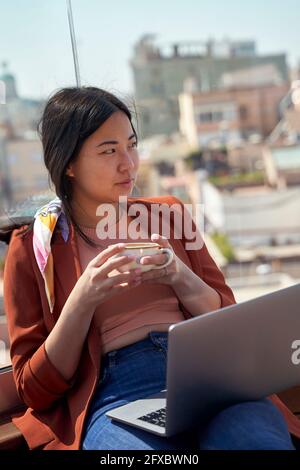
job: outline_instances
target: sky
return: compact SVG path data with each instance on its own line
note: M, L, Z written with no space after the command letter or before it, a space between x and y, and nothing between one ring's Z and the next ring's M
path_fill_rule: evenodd
M206 40L211 37L221 41L224 37L235 39L256 39L258 53L277 53L286 52L289 64L295 66L300 59L300 15L299 0L149 0L116 0L112 1L90 0L72 0L74 21L78 48L79 61L82 84L99 86L123 94L133 93L133 78L129 63L134 45L143 34L152 33L157 34L157 43L162 45L182 40ZM7 61L11 72L16 76L19 95L26 97L46 97L58 87L75 85L75 79L65 0L0 0L0 63Z

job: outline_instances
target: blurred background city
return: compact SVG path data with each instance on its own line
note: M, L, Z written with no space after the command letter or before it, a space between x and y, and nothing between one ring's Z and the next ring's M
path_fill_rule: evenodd
M94 0L72 0L73 12L82 85L98 86L116 93L136 112L135 120L139 136L140 165L137 195L146 196L172 194L192 205L203 204L205 209L204 237L209 250L235 294L237 301L242 301L300 282L300 15L298 2L294 0L241 2L234 0L205 2L201 0L139 2L135 0L124 2L117 0L111 4ZM1 221L5 221L8 214L32 214L41 203L53 197L44 165L41 145L37 132L37 124L48 96L59 87L76 85L65 1L13 0L0 5L1 24L0 33L0 193ZM0 245L0 340L8 346L2 295L2 279L7 247Z

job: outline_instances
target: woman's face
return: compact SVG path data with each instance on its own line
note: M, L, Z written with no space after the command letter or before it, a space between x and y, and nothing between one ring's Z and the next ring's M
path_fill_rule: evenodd
M72 198L78 201L99 204L103 202L118 202L119 196L129 196L133 188L136 179L139 163L139 158L137 148L137 140L135 136L130 122L126 114L121 111L117 111L110 116L96 131L85 140L81 149L75 161L70 164L67 170L67 175L71 176L73 192Z

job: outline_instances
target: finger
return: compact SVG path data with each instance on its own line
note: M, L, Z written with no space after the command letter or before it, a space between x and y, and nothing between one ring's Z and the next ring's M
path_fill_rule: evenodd
M129 282L114 286L111 288L110 292L113 292L114 294L119 293L123 293L131 289L140 285L142 281L140 280L130 280Z
M130 282L136 280L140 280L141 278L142 277L135 272L136 271L132 271L130 272L124 273L108 278L105 282L105 284L109 287L115 286L120 284L124 282Z
M125 243L117 243L119 244L115 244L111 245L105 249L94 258L93 259L90 263L93 266L100 266L108 259L112 256L122 252L123 251L125 247Z
M153 264L158 265L166 263L168 260L168 255L164 254L166 253L160 253L162 254L153 255L149 256L151 255L144 256L140 258L140 264L145 265L149 264Z
M160 268L162 269L156 269L150 270L144 273L142 273L142 282L151 280L160 279L166 276L166 272L164 268ZM169 273L168 274L169 276Z
M108 294L106 298L110 298L118 294L124 293L125 292L141 284L141 280L140 279L138 280L132 279L130 280L121 284L113 285L108 289Z
M131 255L122 255L114 258L110 258L105 261L101 266L100 271L102 275L107 275L112 271L117 268L131 263L135 258L135 256Z
M160 246L165 247L170 247L169 242L167 238L159 234L155 233L153 233L152 235L151 233L151 238L152 242L158 243Z

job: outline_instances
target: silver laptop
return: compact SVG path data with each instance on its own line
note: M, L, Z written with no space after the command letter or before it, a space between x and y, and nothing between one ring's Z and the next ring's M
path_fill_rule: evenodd
M262 398L300 384L300 361L292 360L296 357L295 345L300 338L300 284L292 286L266 295L193 318L170 326L168 340L166 390L111 410L106 413L108 417L161 436L173 436L209 419L220 410L234 403Z

